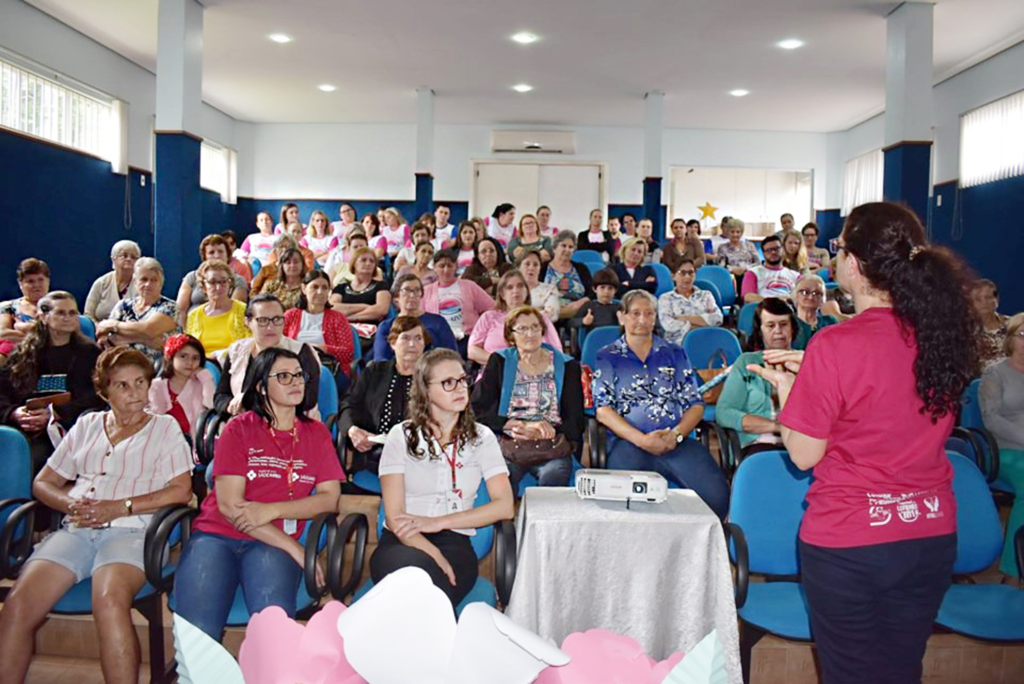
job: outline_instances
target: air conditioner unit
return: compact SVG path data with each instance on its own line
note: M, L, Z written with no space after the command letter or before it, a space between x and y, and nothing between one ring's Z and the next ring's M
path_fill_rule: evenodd
M493 130L491 136L491 152L496 153L530 153L553 154L573 154L575 150L575 132L569 131L533 131Z

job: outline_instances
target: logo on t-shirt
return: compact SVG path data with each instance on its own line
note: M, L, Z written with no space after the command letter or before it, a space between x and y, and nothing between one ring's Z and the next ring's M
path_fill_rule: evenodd
M897 504L897 511L901 520L906 523L913 523L920 517L920 511L916 501L912 500L905 500Z
M246 476L250 481L254 480L257 476L257 473L253 470L249 470Z

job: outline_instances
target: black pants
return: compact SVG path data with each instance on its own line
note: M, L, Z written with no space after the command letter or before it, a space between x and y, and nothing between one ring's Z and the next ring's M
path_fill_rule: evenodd
M448 595L454 609L464 599L474 585L478 576L478 561L468 536L448 530L423 536L437 547L452 567L456 578L456 585L452 585L435 561L423 551L404 545L390 530L384 529L370 561L371 576L375 584L392 572L405 567L418 567L427 572L434 584Z
M801 573L810 611L812 634L817 646L823 684L915 684L921 681L923 656L941 601L952 580L952 569L956 554L956 534L850 548L826 548L800 542Z

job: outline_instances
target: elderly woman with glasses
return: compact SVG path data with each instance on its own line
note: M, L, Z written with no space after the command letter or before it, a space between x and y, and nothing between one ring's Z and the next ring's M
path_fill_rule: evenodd
M187 323L187 314L207 302L206 293L198 279L198 268L186 274L181 283L176 300L178 313L178 322L183 328ZM213 260L219 260L229 265L231 258L230 245L224 237L218 234L213 234L205 237L200 244L199 252L201 257L201 264ZM229 296L244 303L248 299L249 287L244 277L232 272L232 284L229 290Z
M795 287L794 298L796 306L798 331L792 345L793 349L802 350L806 348L812 336L822 328L839 323L839 319L834 316L822 313L821 309L825 300L826 290L823 279L816 275L804 275L797 283Z
M509 312L522 306L531 306L531 292L527 281L519 271L513 270L503 275L499 280L497 286L496 308L481 315L473 328L468 341L468 358L482 366L487 364L492 353L508 347L510 343L506 338L504 330ZM542 328L542 341L555 349L562 350L561 340L551 321L540 313L540 324Z
M275 296L268 294L260 294L251 299L246 310L246 323L253 336L240 339L215 356L222 368L222 372L214 401L215 408L219 411L236 415L242 410L243 394L249 383L253 360L266 349L281 348L296 354L308 376L304 389L312 402L311 406L316 406L319 388L320 364L316 352L309 345L284 336L285 308Z
M567 486L570 480L572 455L581 449L583 434L583 398L580 363L545 342L543 336L545 320L543 314L527 304L509 311L503 326L504 338L509 347L490 355L481 380L473 389L472 404L479 421L495 431L509 470L513 491L517 491L522 477L529 472L535 476L540 486Z
M246 304L231 297L230 293L234 280L234 274L226 262L218 260L210 260L203 263L196 272L198 282L205 291L207 300L205 304L197 307L188 313L185 331L200 341L208 355L225 349L236 340L251 336L251 332L245 324Z
M444 347L458 352L458 344L452 331L445 318L438 314L426 312L422 306L424 290L423 284L418 277L412 274L407 274L397 278L392 287L392 294L397 307L399 316L412 316L421 319L433 342L432 348ZM384 360L393 358L393 350L388 343L388 337L395 318L380 323L375 334L373 351L375 360Z
M160 262L150 256L136 260L133 281L134 290L137 294L133 297L123 299L112 311L109 318L97 324L96 332L101 348L126 344L146 355L154 364L162 358L164 343L170 334L179 330L177 322L178 313L175 301L161 295L164 282L164 272Z
M141 249L136 242L129 240L120 240L113 245L110 255L113 269L96 279L91 286L85 302L83 314L96 322L105 319L120 300L135 294L131 290L135 262L141 255Z
M478 571L477 558L469 539L477 528L513 518L514 500L505 463L494 432L476 421L470 405L469 380L463 367L463 359L454 351L436 348L419 359L413 376L408 419L389 430L381 457L379 470L386 522L377 547L370 560L371 576L375 583L402 567L419 567L428 573L436 587L445 592L454 608L464 599L476 581ZM482 479L492 501L479 507L473 505Z

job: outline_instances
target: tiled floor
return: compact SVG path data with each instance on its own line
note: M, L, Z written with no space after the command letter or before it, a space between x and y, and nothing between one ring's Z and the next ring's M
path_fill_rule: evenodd
M33 659L25 684L104 684L103 674L98 660L63 658L48 656L38 656ZM148 684L149 680L148 668L144 666L140 670L139 684Z

